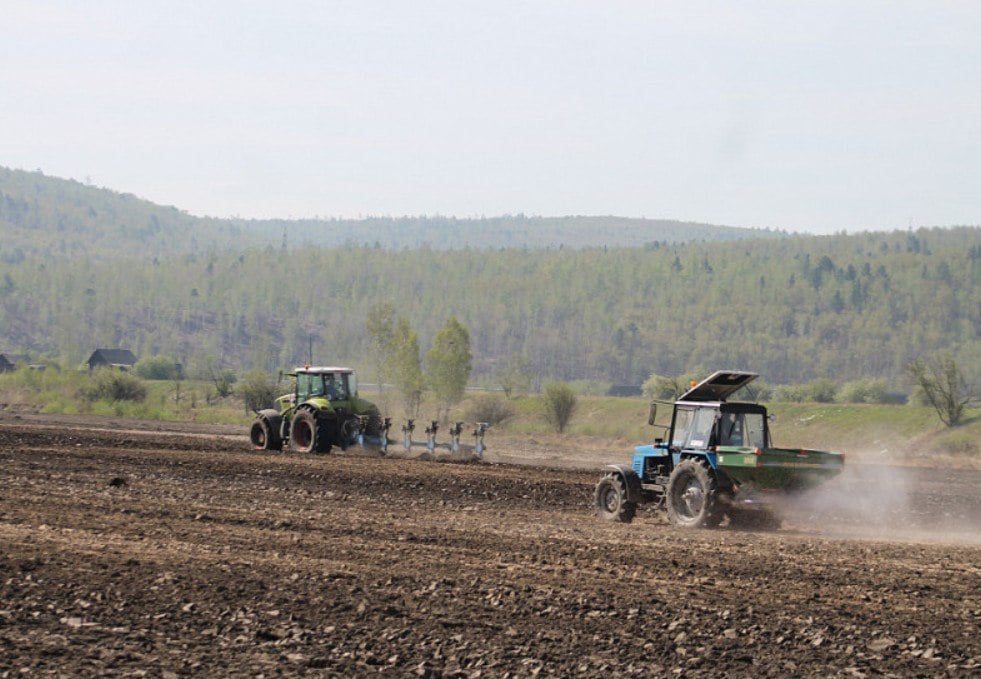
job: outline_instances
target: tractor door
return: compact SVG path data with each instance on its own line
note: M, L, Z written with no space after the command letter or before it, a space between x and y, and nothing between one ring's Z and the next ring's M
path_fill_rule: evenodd
M320 376L307 373L298 373L296 376L296 404L300 404L308 400L314 391L312 383L314 379L320 381Z
M714 429L719 410L714 407L686 406L676 406L671 437L671 450L687 449L706 450L714 443Z

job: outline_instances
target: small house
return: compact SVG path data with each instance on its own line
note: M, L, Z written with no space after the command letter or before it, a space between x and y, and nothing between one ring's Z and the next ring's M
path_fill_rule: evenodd
M96 349L88 360L89 371L101 367L110 367L125 371L131 370L137 360L131 351L124 349Z
M4 353L0 353L0 373L12 371L16 369L17 364L22 363L28 363L29 359L27 355Z

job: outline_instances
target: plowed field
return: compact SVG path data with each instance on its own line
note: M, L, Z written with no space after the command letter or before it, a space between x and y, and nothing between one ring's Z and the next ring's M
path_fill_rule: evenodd
M0 428L0 676L322 676L525 677L538 675L673 676L924 676L981 674L981 539L981 473L945 470L855 469L820 494L787 508L784 528L775 532L678 529L643 509L632 525L607 524L592 516L591 501L599 470L549 469L537 464L448 463L350 454L302 457L249 452L244 437L87 427L67 420L51 426L6 417Z

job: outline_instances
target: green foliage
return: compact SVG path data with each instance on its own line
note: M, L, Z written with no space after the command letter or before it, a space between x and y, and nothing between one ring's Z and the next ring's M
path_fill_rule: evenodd
M673 401L689 390L695 384L706 378L713 372L700 367L697 367L683 375L673 376L666 376L651 374L642 386L642 393L648 400L655 399Z
M427 378L436 399L443 404L444 413L443 418L447 419L450 406L462 400L472 368L472 357L470 349L470 338L467 330L455 316L451 316L434 338L432 346L426 356Z
M234 390L234 385L238 379L232 370L212 367L209 371L211 380L214 386L214 390L216 398L225 398L231 395Z
M830 403L836 400L838 385L832 379L822 378L804 384L788 385L779 386L774 390L773 397L776 402L797 402Z
M563 433L574 413L577 405L577 396L569 384L552 382L546 385L542 397L543 414L547 422L559 433Z
M390 378L393 367L393 342L397 319L394 305L390 302L386 301L373 304L368 313L366 328L368 338L367 359L374 369L375 377L380 389Z
M890 402L887 384L884 379L865 379L846 382L836 396L838 401L848 403L876 403L881 404Z
M76 366L98 346L130 346L141 356L167 354L186 365L191 375L207 375L208 362L268 369L306 363L311 336L324 359L358 366L371 358L367 317L375 305L389 303L410 321L421 339L434 338L446 316L453 313L472 335L473 381L491 382L514 353L527 358L534 385L541 379L636 383L641 375L683 375L700 366L754 370L774 384L803 383L821 377L843 382L867 375L898 385L916 357L950 350L961 369L978 372L981 361L981 227L963 227L812 237L739 230L684 233L683 225L608 218L454 220L450 218L370 219L353 222L262 222L201 220L129 197L32 173L0 171L0 263L0 347L28 347ZM370 232L370 246L281 248L285 229L294 247L321 237L323 247ZM439 253L432 248L402 249L424 242L472 247Z
M181 377L178 367L172 357L163 355L152 356L139 359L133 368L133 372L142 379L153 380L173 380Z
M763 402L771 399L773 395L773 388L766 382L758 378L733 393L732 400L738 400L752 402Z
M471 399L467 406L464 415L465 420L469 422L484 422L494 425L498 425L515 416L516 408L508 399L492 394L479 394Z
M424 381L421 366L419 341L416 333L411 327L407 319L399 317L396 323L391 342L391 350L390 376L396 390L402 398L405 415L410 418L417 418L424 387Z
M275 399L280 395L276 383L269 374L261 370L255 370L247 372L237 389L243 400L246 411L251 412L273 407Z
M144 383L133 374L110 368L102 368L93 372L88 383L80 389L79 396L90 401L96 401L100 400L109 402L126 401L143 402L147 394L147 389Z
M511 399L513 395L522 392L527 392L531 386L533 367L527 356L514 351L510 356L504 367L497 373L496 381L507 399Z
M966 407L972 399L972 395L952 355L945 353L928 362L918 359L912 362L909 367L910 374L926 400L935 410L943 423L949 427L957 426L961 422Z
M670 377L653 374L642 384L642 393L646 399L674 400L689 388L689 379L683 376Z

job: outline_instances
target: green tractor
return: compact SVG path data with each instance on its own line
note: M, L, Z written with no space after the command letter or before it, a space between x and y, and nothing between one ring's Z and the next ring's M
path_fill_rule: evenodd
M276 399L278 409L257 410L250 432L251 445L257 450L281 450L285 447L296 453L329 453L334 445L343 450L355 443L377 443L384 450L382 439L387 442L387 421L383 421L376 406L370 402L359 397L356 374L351 368L304 366L288 374L295 379L295 390Z

